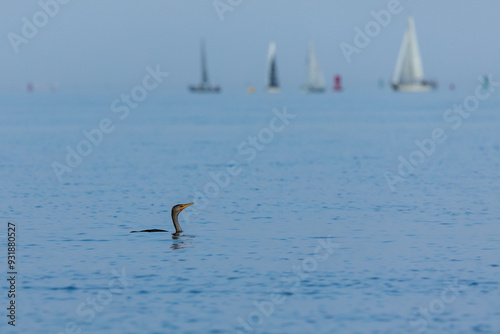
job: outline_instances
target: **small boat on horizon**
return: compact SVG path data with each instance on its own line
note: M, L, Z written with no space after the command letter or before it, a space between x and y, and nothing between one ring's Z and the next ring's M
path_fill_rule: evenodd
M307 64L308 62L307 69L308 70L306 83L303 87L303 90L309 93L321 93L325 92L326 88L326 82L323 74L319 66L315 53L314 46L312 42L310 42L309 46Z
M415 92L419 92L428 91L437 87L436 82L424 79L423 67L417 39L414 20L412 16L409 16L408 21L408 27L404 35L398 57L391 85L392 89L396 91Z
M210 84L209 79L206 58L206 51L205 42L203 38L200 43L201 63L201 82L197 85L193 85L189 86L189 90L192 92L214 93L218 93L221 89L219 85L214 85Z
M277 68L276 53L276 42L271 42L269 46L268 54L267 69L266 79L267 81L266 86L267 92L272 94L279 93L280 88L278 78Z

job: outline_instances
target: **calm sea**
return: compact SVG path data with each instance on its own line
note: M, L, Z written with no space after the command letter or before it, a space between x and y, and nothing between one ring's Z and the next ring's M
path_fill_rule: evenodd
M474 86L463 91L420 94L398 94L387 91L312 95L285 93L277 95L223 93L219 95L154 94L133 106L114 102L121 95L17 94L2 97L0 104L1 247L4 254L0 333L426 333L500 333L500 205L500 91L474 105ZM7 226L8 221L16 223L16 327L8 326ZM169 233L129 234L131 230L154 228L173 230L169 211L174 204L196 202L179 215L184 232L176 238ZM453 106L465 103L468 110L461 113Z

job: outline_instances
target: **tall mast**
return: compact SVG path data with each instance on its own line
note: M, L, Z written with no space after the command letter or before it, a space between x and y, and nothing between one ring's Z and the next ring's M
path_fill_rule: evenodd
M202 75L201 82L202 80L202 85L205 85L209 83L207 68L206 61L206 57L205 42L203 38L202 38L200 47L201 49L201 69Z

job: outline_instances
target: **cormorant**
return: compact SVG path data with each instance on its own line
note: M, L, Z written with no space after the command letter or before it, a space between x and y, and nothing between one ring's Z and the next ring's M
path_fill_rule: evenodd
M173 222L176 232L175 231L176 234L182 232L182 229L178 221L178 217L179 213L187 207L192 205L194 204L192 201L191 203L185 204L178 204L173 207L171 213L172 218ZM132 231L129 233L146 232L167 232L169 231L158 229L150 229L146 230L136 231Z

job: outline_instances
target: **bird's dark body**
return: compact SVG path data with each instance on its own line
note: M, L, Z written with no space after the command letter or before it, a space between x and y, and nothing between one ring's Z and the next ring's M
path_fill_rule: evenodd
M147 232L149 233L156 232L167 232L169 231L158 229L147 229L149 230L133 231L129 232L132 233Z

